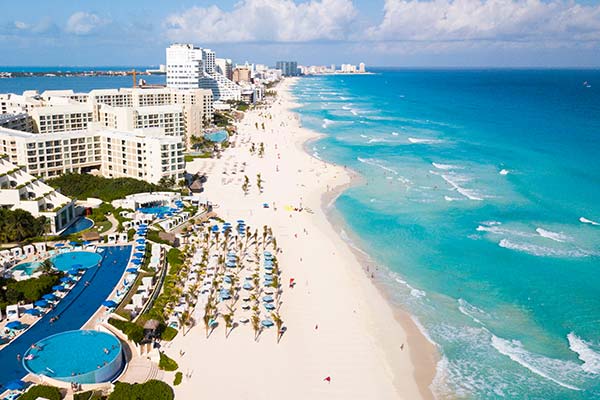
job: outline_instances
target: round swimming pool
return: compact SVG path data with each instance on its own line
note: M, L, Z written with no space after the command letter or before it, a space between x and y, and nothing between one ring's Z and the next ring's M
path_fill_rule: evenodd
M159 217L157 218L162 218L178 210L169 206L155 206L153 207L142 207L138 208L138 211L143 213L146 214L155 214Z
M37 375L44 375L54 379L69 382L76 382L81 384L106 382L115 379L122 370L125 362L120 341L113 335L102 332L90 330L73 330L50 336L38 342L27 351L23 358L23 365L26 370Z
M50 258L56 269L65 272L74 268L79 269L86 269L91 268L99 264L102 258L99 254L93 252L83 251L75 251L71 252L63 253Z
M207 133L203 136L210 141L220 143L224 141L228 138L228 134L227 131L223 130L218 130L218 131Z
M72 224L66 229L61 233L61 236L67 236L71 234L77 233L90 228L94 225L94 223L91 219L87 218L80 218Z

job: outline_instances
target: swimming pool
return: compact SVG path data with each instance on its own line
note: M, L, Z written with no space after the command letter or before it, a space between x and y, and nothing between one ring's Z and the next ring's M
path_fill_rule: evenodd
M105 382L113 380L123 368L124 360L121 343L115 336L107 333L91 330L72 330L50 336L39 341L24 354L23 365L26 370L37 375L43 375L66 382L75 382L83 384Z
M212 133L207 133L204 135L206 139L210 140L210 141L219 143L225 141L228 137L228 133L224 130L218 130L220 131L210 132Z
M91 268L99 264L102 258L99 254L93 252L83 251L75 251L71 252L63 253L50 258L56 269L65 272L74 268L79 269L86 269Z
M77 233L90 228L94 225L94 223L91 219L87 218L80 218L72 224L66 229L61 233L61 236L67 236L72 234Z
M177 210L176 209L169 206L156 206L152 207L144 207L138 208L138 212L139 211L146 214L155 214L160 218L164 217L166 214L175 212Z
M29 275L31 275L38 269L41 264L40 262L27 262L19 264L12 268L12 271L23 271L25 275L31 276Z

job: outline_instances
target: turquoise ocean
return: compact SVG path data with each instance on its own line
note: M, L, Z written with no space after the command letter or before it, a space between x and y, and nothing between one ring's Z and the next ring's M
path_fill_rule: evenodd
M345 191L335 202L333 213L342 220L340 229L355 246L367 252L379 268L377 279L392 302L410 312L420 329L438 348L440 359L432 389L437 398L510 399L600 399L600 70L425 70L379 69L373 75L353 76L343 75L301 78L294 89L303 125L326 135L307 148L316 157L352 168L364 177L363 182Z

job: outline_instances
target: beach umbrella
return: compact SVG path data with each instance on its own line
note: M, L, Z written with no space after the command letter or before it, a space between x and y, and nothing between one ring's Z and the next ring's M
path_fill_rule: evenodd
M265 303L264 305L265 309L270 311L275 309L275 306L271 303Z
M9 329L17 329L21 328L22 325L20 321L11 321L6 324L5 327Z
M137 239L136 242L140 244L145 244L146 240L147 239L139 238L141 239Z
M270 327L274 325L273 321L269 320L271 319L266 319L262 321L261 320L261 325L265 327Z
M38 310L34 308L32 308L24 311L24 314L32 315L33 316L37 316L41 315L41 312Z
M247 282L243 285L243 289L248 290L252 290L253 288L253 286L248 282Z
M236 221L238 222L236 223L240 224L244 224L245 222L245 221L241 219Z
M52 290L55 291L61 291L65 290L65 287L61 285L56 285L52 287Z
M262 254L266 257L271 257L272 255L273 254L267 251L266 251Z
M54 247L63 247L65 246L64 243L58 243L54 244Z
M142 258L144 257L144 253L138 252L136 253L134 253L133 257L138 258Z
M214 232L218 232L219 230L219 229L218 225L215 225L210 229Z
M34 306L44 308L48 307L48 302L44 300L39 300L35 302L34 301Z
M46 294L42 296L42 300L43 299L47 301L53 301L57 299L57 297L55 295L51 294Z
M138 271L138 269L136 268L128 268L126 271L126 272L131 273L137 273Z
M272 296L265 296L261 299L265 302L272 302L274 301Z
M143 251L145 250L145 246L143 246L139 245L141 246L136 246L136 247L135 249L139 251Z
M265 270L272 270L275 268L271 265L266 265L264 266Z
M68 271L68 274L71 275L76 275L80 272L76 269L72 269Z
M72 282L73 280L72 278L68 277L61 277L59 281L63 283L65 283Z
M223 280L223 281L227 283L231 283L232 281L230 277L226 276L225 276Z
M73 264L72 267L74 269L81 269L83 268L82 264Z
M115 301L111 300L105 300L102 304L103 306L109 308L113 308L117 307L118 304Z
M145 223L143 223L139 225L139 228L146 228L149 226Z
M21 390L25 387L25 383L23 381L19 380L14 380L9 382L3 387L7 390L14 391Z
M89 245L91 242L87 240L86 240L84 241L83 242L84 245Z
M77 246L81 244L80 243L75 241L71 241L70 243L69 241L69 245L73 246Z
M136 265L138 265L142 264L142 260L138 259L133 259L131 262Z

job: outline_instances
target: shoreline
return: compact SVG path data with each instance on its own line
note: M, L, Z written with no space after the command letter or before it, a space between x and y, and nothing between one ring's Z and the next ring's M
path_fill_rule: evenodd
M377 264L368 252L362 249L350 238L344 239L342 232L352 232L347 225L339 212L334 206L335 200L348 189L359 185L365 181L364 177L355 171L330 161L315 157L311 151L310 146L327 136L320 132L314 132L316 136L303 142L300 149L310 156L333 166L344 169L350 178L350 182L335 187L329 191L325 191L322 196L321 207L332 227L349 248L360 265L366 279L370 281L390 305L395 319L407 333L407 342L413 364L421 367L414 370L414 376L423 399L435 399L430 387L436 375L436 366L440 358L436 346L427 338L414 321L412 315L407 311L393 302L385 287L380 284L378 276L371 280L365 266ZM300 116L296 109L298 105L294 103L287 110L299 118ZM288 93L295 102L296 100L291 92L293 85L297 84L297 79L291 86ZM310 130L304 127L300 124L303 129Z
M395 310L372 281L366 277L362 263L327 215L327 205L346 188L356 183L360 176L349 170L313 157L304 147L323 135L301 126L299 115L293 110L296 105L288 88L295 80L287 78L277 86L278 96L268 108L248 111L237 125L238 133L231 138L232 146L218 159L197 159L187 165L188 173L207 173L205 189L220 218L233 222L241 218L253 229L270 226L282 252L277 257L281 266L282 298L280 312L286 328L285 334L278 344L274 330L263 331L258 341L253 341L251 328L242 326L226 337L221 327L207 339L200 320L185 336L179 335L164 348L165 352L177 360L186 377L175 389L177 399L196 399L198 384L203 386L203 396L222 395L218 388L228 387L228 397L254 399L357 399L431 399L429 386L435 369L425 363L426 357L414 340L417 330L403 327ZM261 175L263 184L259 191L254 177ZM292 278L296 284L293 289L286 284ZM259 147L264 150L259 154L252 150ZM245 182L249 182L249 190L244 190Z

